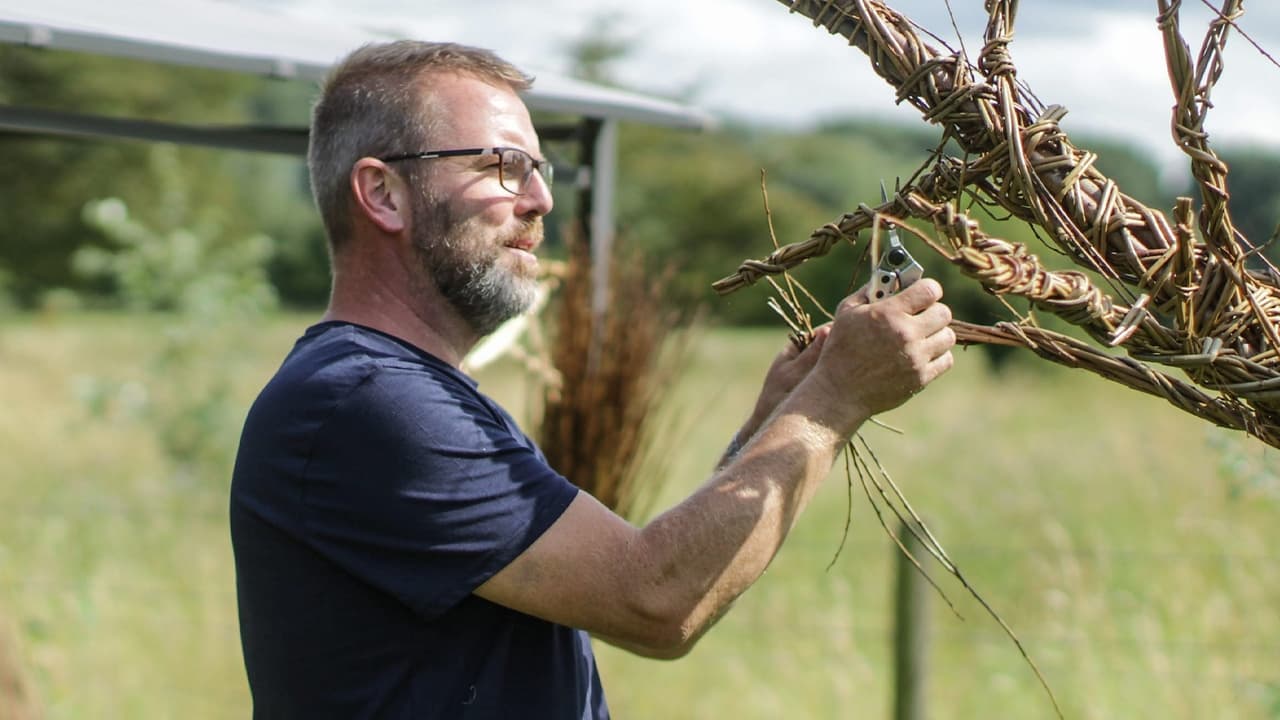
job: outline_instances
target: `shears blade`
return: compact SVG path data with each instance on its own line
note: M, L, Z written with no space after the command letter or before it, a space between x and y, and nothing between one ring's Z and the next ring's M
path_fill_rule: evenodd
M906 288L923 277L923 268L910 254L902 244L896 224L889 224L886 234L887 247L881 255L873 276L869 294L870 301L874 302L890 296ZM888 203L889 197L883 179L881 182L882 203Z

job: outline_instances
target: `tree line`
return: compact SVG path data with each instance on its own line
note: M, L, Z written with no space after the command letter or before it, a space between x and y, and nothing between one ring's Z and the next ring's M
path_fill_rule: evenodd
M182 229L201 228L206 245L235 244L249 238L270 237L270 250L253 255L283 303L298 307L318 307L326 300L328 273L324 236L308 193L304 162L296 158L125 141L64 139L0 133L0 198L0 288L13 304L30 308L67 295L97 306L119 305L124 295L120 277L86 268L102 252L120 251L119 240L85 215L92 203L113 197L164 246ZM940 130L924 125L899 125L851 117L792 131L737 123L702 133L631 124L621 126L617 210L618 246L658 271L673 271L672 301L701 305L724 323L777 323L760 287L718 299L710 283L732 272L743 259L767 255L773 244L794 242L861 203L878 203L880 183L910 176L940 141ZM156 66L136 61L0 46L0 98L17 105L199 122L304 123L314 88L305 83L255 79L207 70ZM1252 148L1220 148L1231 169L1231 206L1238 228L1275 260L1280 254L1272 244L1280 212L1280 155ZM1099 153L1099 170L1116 180L1124 192L1154 207L1171 208L1174 196L1192 193L1189 175L1181 186L1162 187L1156 162L1134 146L1099 138L1075 138L1078 145ZM852 247L840 247L829 257L804 265L796 275L821 300L832 305L865 276L865 262ZM979 323L1009 318L1009 312L971 283L957 278L930 250L913 249L931 274L942 278L957 314ZM987 232L1031 245L1042 256L1050 254L1026 225L997 218L980 218ZM578 46L580 75L607 82L601 63L618 57L595 46ZM557 211L552 236L568 232L567 214ZM559 204L572 205L571 189L556 188ZM546 252L562 255L565 246L551 238ZM572 152L552 158L572 166Z

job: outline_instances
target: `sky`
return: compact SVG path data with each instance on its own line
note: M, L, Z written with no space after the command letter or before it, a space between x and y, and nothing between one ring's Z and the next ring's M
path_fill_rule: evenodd
M315 20L336 21L418 38L449 40L488 47L529 71L566 72L568 43L587 34L602 18L611 18L614 33L631 41L631 53L616 66L616 79L628 88L679 99L723 118L798 129L832 117L868 116L910 123L923 123L913 108L895 106L893 89L871 71L866 55L773 0L364 0L356 11L347 0L236 0ZM1045 104L1063 105L1070 111L1062 124L1067 133L1104 135L1134 142L1149 151L1166 170L1186 163L1171 141L1170 115L1173 99L1156 21L1157 0L1021 0L1012 52L1020 77ZM1269 57L1280 59L1280 1L1250 0L1240 26L1263 50L1234 33L1227 47L1225 71L1212 96L1215 107L1206 123L1211 143L1260 144L1280 151L1280 68ZM888 4L955 47L957 42L946 0L888 0ZM979 50L985 16L981 0L949 0L956 22L970 55ZM1196 58L1210 15L1204 0L1184 0L1182 30Z

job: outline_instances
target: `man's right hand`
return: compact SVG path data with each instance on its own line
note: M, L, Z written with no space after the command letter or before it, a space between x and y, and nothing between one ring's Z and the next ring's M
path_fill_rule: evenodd
M864 289L844 299L838 307L828 336L815 366L797 393L804 392L807 404L813 403L818 418L842 434L851 435L860 423L872 416L897 407L951 367L954 361L951 351L957 338L949 326L952 317L950 309L941 302L942 288L935 280L926 278L895 295L873 304L868 303Z

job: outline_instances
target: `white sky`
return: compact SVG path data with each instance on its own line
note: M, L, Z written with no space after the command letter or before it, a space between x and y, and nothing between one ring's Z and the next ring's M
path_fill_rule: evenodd
M565 71L567 42L583 36L599 18L613 15L615 32L633 41L632 55L618 66L619 80L631 89L676 97L718 115L798 128L830 116L869 115L922 123L914 109L894 106L893 90L872 72L866 56L774 0L365 0L357 5L343 0L238 0L320 20L348 22L418 38L450 40L488 47L529 71ZM1156 21L1156 0L1022 0L1012 52L1021 77L1045 104L1061 104L1071 112L1062 124L1068 132L1114 135L1140 143L1167 165L1182 162L1170 139L1169 114L1173 102ZM1211 143L1256 143L1280 150L1280 69L1241 36L1233 34L1226 56L1226 69L1212 96L1216 105L1207 122ZM1240 26L1273 57L1280 58L1280 1L1250 0ZM888 4L955 46L956 34L947 15L947 0L889 0ZM979 49L983 22L982 0L949 0L971 55ZM1203 0L1184 0L1183 33L1196 57L1209 15Z

